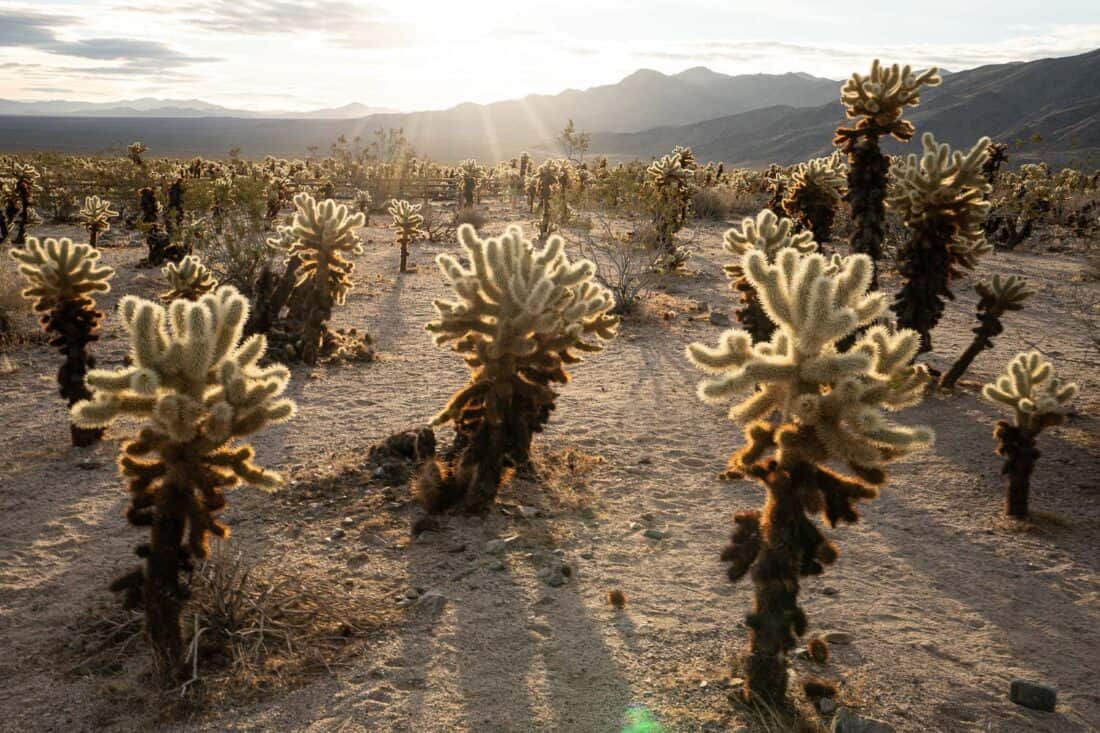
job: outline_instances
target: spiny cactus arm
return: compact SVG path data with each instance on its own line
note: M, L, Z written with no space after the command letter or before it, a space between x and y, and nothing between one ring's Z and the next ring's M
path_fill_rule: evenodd
M79 212L83 226L91 231L102 233L108 231L110 227L109 222L110 218L118 216L119 212L112 209L110 202L97 196L86 196L84 203Z
M1078 392L1078 386L1074 383L1066 383L1054 376L1052 364L1036 350L1019 354L1010 361L1004 373L994 382L983 386L982 394L987 400L1007 406L1014 411L1016 426L1036 432L1049 424L1056 424L1062 420L1064 408Z
M725 249L740 258L754 248L764 253L768 261L773 261L777 253L785 247L791 247L800 252L806 253L816 251L817 247L811 232L794 233L794 223L786 217L780 218L772 210L765 209L758 213L756 217L745 217L740 224L726 231L723 240Z
M907 140L913 135L913 126L901 117L906 107L914 107L919 104L921 88L938 86L942 80L936 67L916 75L909 66L901 67L896 64L886 68L876 58L867 77L854 72L841 88L841 101L849 118L860 118L856 128L872 131L876 134L891 134L901 140Z
M217 281L212 272L194 255L187 255L178 263L168 263L161 271L169 286L168 290L161 294L161 299L168 302L181 298L194 300L211 291L217 286Z
M12 249L11 256L19 263L18 268L28 285L21 293L23 297L34 301L34 310L41 312L49 311L61 302L90 296L97 292L109 292L108 282L114 275L114 269L99 263L100 253L94 248L86 244L75 244L68 238L57 239L49 238L41 241L34 237L27 237L24 249Z

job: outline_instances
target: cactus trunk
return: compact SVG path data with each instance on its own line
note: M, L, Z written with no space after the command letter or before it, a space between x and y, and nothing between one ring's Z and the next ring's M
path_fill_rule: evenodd
M183 645L180 619L183 603L183 594L179 581L179 574L182 568L181 559L184 555L182 544L185 522L182 517L165 510L170 506L180 504L177 497L183 491L178 487L164 486L162 500L164 506L159 507L153 523L142 592L147 633L153 648L158 668L167 679L174 679L181 671L183 659Z
M982 314L980 325L974 329L975 336L971 343L942 378L939 386L943 389L952 390L957 382L961 378L975 358L984 350L993 346L992 338L1003 332L1003 327L1000 321L998 313L987 312Z
M882 256L882 248L885 237L885 201L889 168L889 161L880 149L878 137L871 134L866 134L846 140L846 150L849 156L848 196L854 228L850 241L852 251L870 256L875 266L875 273L872 279L872 289L877 288L877 265Z
M1025 520L1029 515L1029 498L1030 478L1037 460L1041 454L1036 445L1036 433L1000 420L993 435L998 440L997 453L1006 459L1002 471L1005 487L1005 511L1008 516Z
M951 237L950 231L929 223L914 230L899 254L901 260L900 273L907 282L897 295L892 308L897 315L898 328L911 328L920 334L920 354L932 351L931 331L938 324L945 307L944 298L954 299L947 286L953 269L948 247Z
M81 299L61 301L48 315L43 316L43 324L46 330L54 335L49 344L56 347L66 359L59 370L57 378L60 394L71 407L80 401L90 398L91 394L85 384L85 375L90 368L94 368L95 360L88 352L87 345L98 340L97 325L103 314L96 310L91 299ZM98 428L88 429L70 425L71 444L80 447L91 445L101 439L104 431Z

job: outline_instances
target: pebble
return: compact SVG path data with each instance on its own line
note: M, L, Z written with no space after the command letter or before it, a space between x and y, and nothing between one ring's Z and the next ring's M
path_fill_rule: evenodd
M709 322L713 325L721 327L726 327L732 324L728 315L720 312L711 312L709 315Z
M355 524L355 518L350 516L345 516L342 521L342 525L346 526L350 526Z
M823 714L829 714L835 711L837 707L836 703L832 698L824 697L818 701L818 709Z
M644 525L636 521L632 521L629 526L631 531L637 531L643 528Z
M334 541L342 539L346 536L346 530L338 528L332 532L331 539Z
M824 634L822 638L829 644L840 645L848 645L852 643L853 637L850 633L841 631L831 631Z
M1047 686L1018 679L1011 681L1009 696L1011 701L1024 707L1047 712L1053 712L1056 706L1057 698L1057 690Z
M643 536L649 539L658 540L663 539L666 535L666 533L658 529L654 528L649 528L644 531Z
M894 733L894 727L877 719L863 717L845 708L840 708L833 720L832 733Z
M422 607L432 614L436 614L441 613L449 600L443 594L435 590L430 590L419 597L416 603L417 607Z
M834 587L830 586L825 586L822 591L824 595L829 596L834 596L838 594L838 590Z

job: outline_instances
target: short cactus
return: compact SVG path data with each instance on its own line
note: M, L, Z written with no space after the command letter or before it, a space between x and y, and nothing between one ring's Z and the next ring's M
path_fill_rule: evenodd
M536 168L528 184L528 190L529 202L533 204L537 202L540 217L539 224L539 233L540 239L545 240L553 230L552 209L552 196L558 184L560 173L560 167L556 161L548 159Z
M182 299L194 301L213 290L218 284L214 274L193 255L187 255L178 263L168 263L161 271L170 288L159 296L166 302Z
M151 528L150 542L136 548L144 566L116 581L111 589L125 592L128 606L144 605L147 631L161 670L170 678L178 673L184 656L179 616L188 593L179 576L191 570L193 561L207 556L209 536L226 537L229 531L215 516L227 505L223 491L243 483L271 489L281 481L279 475L253 464L253 447L237 440L292 417L295 403L282 397L291 374L283 365L258 366L267 346L261 334L241 340L249 302L229 285L194 302L176 299L168 308L130 295L122 299L118 313L130 336L131 365L115 370L91 370L86 378L93 397L72 407L73 421L87 428L102 428L125 416L143 420L137 437L123 444L118 461L120 473L128 480L132 499L126 518L135 526Z
M764 209L755 218L745 217L739 225L727 230L724 237L724 248L736 257L735 262L724 267L727 276L731 281L731 287L741 295L741 307L736 314L739 321L755 341L767 341L774 331L775 325L761 307L755 288L746 276L742 266L744 255L753 250L763 253L768 263L773 263L781 250L788 247L807 254L816 251L817 247L810 231L793 234L794 226L790 219L777 217L772 211Z
M674 239L676 234L683 226L689 213L693 189L692 178L693 167L684 167L683 149L679 148L673 154L663 156L651 164L646 170L647 201L653 218L653 225L660 254L657 264L660 268L672 271L682 269L690 254L685 248L676 246ZM688 159L689 165L694 166L694 157Z
M756 603L748 616L749 644L742 661L747 695L782 704L787 692L787 656L809 625L797 599L800 576L820 574L839 553L811 518L820 512L831 525L858 520L857 502L874 497L886 480L885 465L930 444L934 436L929 428L900 426L887 420L883 412L903 409L920 401L928 376L924 367L911 365L918 346L918 334L907 330L895 333L878 324L865 329L846 352L838 352L836 343L876 321L886 309L885 295L868 291L874 264L865 254L832 261L785 246L770 264L764 252L753 248L744 255L742 268L777 327L770 341L753 345L751 334L737 329L723 333L716 349L698 343L688 346L687 357L699 368L716 376L699 384L699 398L709 402L736 400L729 417L745 426L746 445L730 458L726 478L752 477L764 485L768 495L763 510L738 511L731 541L721 557L730 564L727 576L735 582L751 571ZM828 463L846 464L851 474L835 471Z
M887 135L904 142L911 139L915 131L912 124L903 118L904 109L919 105L921 88L937 86L942 82L936 68L917 74L908 66L900 67L896 64L884 68L876 58L868 77L855 73L842 85L841 98L848 118L857 120L855 127L839 127L833 142L849 157L848 197L855 227L850 242L853 252L868 254L876 264L881 257L885 233L885 201L890 163L880 146L880 138Z
M940 388L948 390L952 389L981 351L993 347L992 338L1004 332L1001 319L1006 312L1022 310L1025 300L1033 294L1024 279L1014 275L1002 277L998 273L987 283L979 283L976 288L980 298L977 306L979 325L973 329L976 337L939 381Z
M400 247L400 272L404 273L417 270L415 266L410 269L408 265L408 246L428 234L419 227L424 223L424 217L420 212L421 204L412 204L408 201L394 199L388 209L393 219L393 225L396 235L396 240Z
M345 205L337 205L332 199L318 202L306 192L293 197L296 210L291 226L285 231L287 262L297 262L295 289L307 288L302 338L302 360L308 364L317 364L326 327L334 305L344 303L347 294L353 286L351 276L355 266L347 256L362 254L363 250L355 231L365 223L363 214L350 214Z
M565 366L581 361L576 352L596 352L617 332L618 318L609 314L615 304L610 292L595 281L595 265L587 260L570 261L564 251L564 240L554 235L540 249L524 237L519 227L510 227L502 237L481 239L471 225L462 225L457 236L471 262L468 268L446 253L436 258L458 299L435 301L438 319L426 325L438 346L451 345L472 370L471 381L452 396L446 407L434 418L433 425L453 423L456 431L454 449L440 461L429 464L417 483L417 493L427 509L437 512L457 506L468 512L483 512L493 503L506 466L527 467L532 434L541 430L549 418L557 395L550 385L568 382Z
M1004 373L996 381L983 387L982 394L987 400L1012 409L1015 419L1011 422L1004 420L998 422L993 435L998 441L997 454L1006 459L1001 474L1005 477L1005 508L1007 516L1022 519L1029 517L1029 501L1030 479L1035 463L1041 454L1036 445L1037 436L1045 428L1061 424L1065 418L1064 408L1079 390L1075 383L1066 383L1054 376L1052 364L1035 351L1019 354L1010 361Z
M89 232L89 244L93 247L97 247L99 235L110 229L110 219L119 215L119 212L112 210L110 202L97 196L87 196L79 212L80 224Z
M990 206L985 197L991 189L982 172L990 140L982 137L969 151L952 151L947 144L938 144L930 132L922 136L923 156L912 154L898 167L886 206L899 214L910 231L910 235L899 251L900 273L907 281L892 304L900 327L915 329L921 336L921 352L926 352L932 349L931 332L940 319L945 307L944 298L953 299L950 285L963 271L973 269L978 258L992 249L986 240L983 225Z
M804 230L812 233L815 241L821 246L831 240L833 224L838 209L847 191L847 168L837 152L833 156L811 160L796 166L785 186L782 201L783 210Z
M60 393L70 406L90 396L85 383L85 375L95 364L87 345L98 340L98 325L104 314L96 309L95 294L110 291L108 282L114 275L114 270L101 264L99 251L87 244L75 244L69 239L47 239L43 242L28 236L24 249L11 250L11 255L19 264L18 269L29 285L21 293L23 297L33 301L34 310L41 314L41 327L51 335L50 345L57 348L66 358L57 375ZM72 445L87 446L102 438L102 429L83 429L75 424L70 426Z

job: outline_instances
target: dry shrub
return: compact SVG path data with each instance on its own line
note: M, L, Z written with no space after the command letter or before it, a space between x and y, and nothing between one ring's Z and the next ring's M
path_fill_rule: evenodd
M472 206L458 208L455 212L453 226L455 230L464 224L471 224L479 233L488 221L488 216L486 212Z
M611 313L621 315L634 311L640 301L645 299L659 277L652 267L653 259L652 246L636 235L632 237L612 231L610 223L602 217L599 221L601 232L595 236L588 234L580 246L581 255L595 263L597 268L596 277L600 283L611 291L615 299L615 306Z
M35 327L35 319L29 303L20 294L25 285L17 270L15 264L5 251L0 251L0 349L16 344L34 340L42 340L41 331Z
M721 185L696 189L692 197L692 208L698 218L707 220L720 221L725 221L733 216L760 209L752 195L738 191L730 187Z
M522 504L529 505L553 511L579 511L588 509L594 494L588 484L588 478L604 460L601 456L590 454L573 447L551 450L535 445L532 449L532 464L535 468L535 474L516 473L510 483L507 493Z

